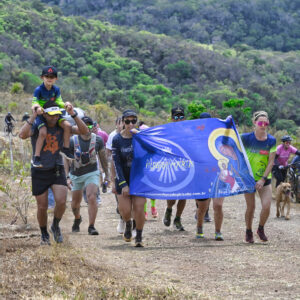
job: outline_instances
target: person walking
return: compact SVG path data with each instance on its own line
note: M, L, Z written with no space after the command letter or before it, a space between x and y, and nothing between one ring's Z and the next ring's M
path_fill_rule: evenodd
M84 116L82 120L90 130L86 134L78 135L74 135L70 140L70 149L74 154L75 160L70 164L65 159L65 169L67 176L67 181L68 187L72 192L72 199L71 206L75 219L72 228L72 232L79 232L82 219L80 212L80 204L82 200L83 190L85 189L87 198L88 206L89 223L88 232L89 235L97 235L99 234L95 227L95 222L98 210L97 197L100 180L100 174L97 162L97 155L105 174L105 180L109 181L109 176L108 167L104 145L102 138L93 133L93 121L89 116Z
M270 214L271 201L272 199L271 182L271 171L273 166L276 153L276 139L271 135L266 132L269 125L269 118L267 112L263 111L258 111L253 114L252 120L254 127L254 131L250 133L243 133L241 136L253 174L256 183L255 187L260 197L262 206L259 221L259 225L257 230L257 234L261 241L265 242L269 241L264 231L264 227ZM245 214L246 229L245 240L248 243L254 243L252 228L255 208L255 192L253 193L246 193L244 194L247 206Z
M47 214L48 204L48 190L51 186L54 196L55 202L54 215L51 227L51 231L55 242L59 243L63 243L63 236L60 229L59 224L65 211L67 195L67 185L63 162L60 151L63 146L63 129L56 124L58 120L61 112L55 102L49 102L44 108L43 116L48 134L47 138L42 146L40 156L42 167L36 167L32 164L31 166L32 192L36 199L37 205L37 219L40 227L41 235L41 245L50 245L50 238L47 228L48 212ZM34 108L32 114L22 127L19 133L20 139L26 139L30 137L33 149L33 156L34 154L39 132L37 128L33 128L33 124L38 114ZM73 110L73 106L69 104L66 108L68 112L75 121L78 127L72 127L69 134L76 133L80 133L84 134L88 130L86 126L77 115L77 112Z

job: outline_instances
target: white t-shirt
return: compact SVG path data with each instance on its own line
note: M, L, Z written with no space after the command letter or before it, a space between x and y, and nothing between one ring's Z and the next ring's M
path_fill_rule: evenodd
M117 130L115 129L114 131L109 134L108 139L106 143L106 149L112 150L112 143L113 137L117 134Z

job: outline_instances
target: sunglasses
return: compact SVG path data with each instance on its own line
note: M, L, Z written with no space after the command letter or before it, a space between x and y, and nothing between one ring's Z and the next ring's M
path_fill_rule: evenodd
M173 116L173 119L176 120L181 120L185 118L185 116L181 115L177 115Z
M269 122L263 121L259 121L255 123L260 127L265 127L269 126Z
M125 124L129 125L130 123L135 124L137 123L137 119L133 119L131 120L128 119L124 120Z

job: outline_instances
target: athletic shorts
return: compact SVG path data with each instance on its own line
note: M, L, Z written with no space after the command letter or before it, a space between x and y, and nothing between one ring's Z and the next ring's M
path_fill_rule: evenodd
M72 182L72 191L78 190L82 190L87 187L87 185L91 184L92 183L99 187L100 174L99 170L97 170L80 176L73 175L70 173L69 175Z
M115 186L117 194L120 195L122 194L122 189L119 185L119 182L117 178L115 178ZM129 187L129 180L130 179L126 180L126 177L125 179Z
M37 196L42 194L50 188L54 184L67 186L66 175L65 176L64 166L59 165L55 168L47 170L42 170L35 168L31 168L32 186L32 195Z
M33 124L33 129L37 128L39 131L41 127L46 126L46 122L45 118L41 115L38 115L35 120ZM60 114L57 124L58 123L59 127L61 123L61 122L65 120Z

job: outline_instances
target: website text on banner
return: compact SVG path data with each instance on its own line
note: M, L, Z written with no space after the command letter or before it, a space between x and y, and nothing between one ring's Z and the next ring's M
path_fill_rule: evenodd
M130 194L157 199L195 199L221 197L244 193L250 193L255 191L255 182L241 141L233 120L231 116L225 120L215 119L200 119L167 124L150 128L142 131L133 136L134 157L130 177Z

